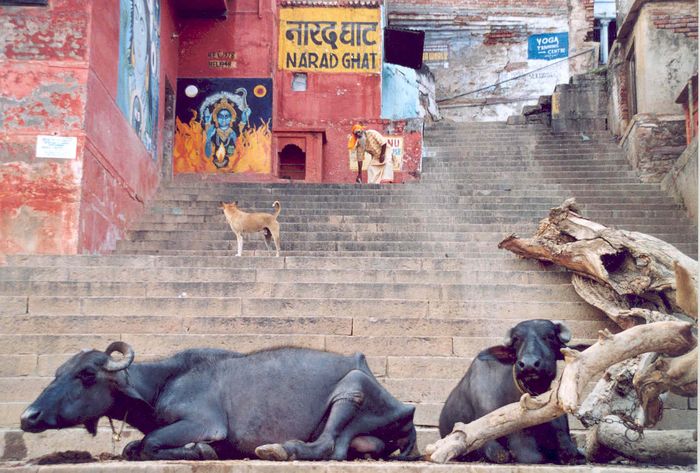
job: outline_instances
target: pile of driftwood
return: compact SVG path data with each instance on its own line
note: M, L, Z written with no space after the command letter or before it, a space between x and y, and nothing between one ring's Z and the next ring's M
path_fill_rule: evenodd
M619 333L601 332L597 342L582 352L565 349L565 367L553 383L550 391L535 397L525 394L518 403L505 406L468 424L458 423L451 434L426 448L431 461L444 462L478 448L488 441L527 427L549 421L565 413L574 414L588 429L586 454L588 461L605 462L619 456L642 462L685 464L697 462L697 431L657 431L657 436L643 429L656 425L663 413L663 394L669 391L689 398L697 395L697 262L666 242L645 234L609 228L580 216L573 199L568 199L543 219L533 238L520 238L512 234L498 245L522 257L560 265L572 271L572 284L582 298L605 313L622 329ZM603 372L602 377L586 400L581 399L585 386Z

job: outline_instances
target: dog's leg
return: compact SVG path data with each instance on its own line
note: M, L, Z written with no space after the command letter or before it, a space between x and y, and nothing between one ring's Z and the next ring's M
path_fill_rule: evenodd
M274 241L275 246L276 250L276 257L280 257L280 242L279 229L279 225L275 225L274 227L270 228L270 232Z
M266 228L263 229L264 241L267 249L270 250L272 249L270 245L272 240L271 235L270 229L266 227Z
M236 256L240 257L241 255L242 257L243 238L242 234L236 233L237 243L237 252Z

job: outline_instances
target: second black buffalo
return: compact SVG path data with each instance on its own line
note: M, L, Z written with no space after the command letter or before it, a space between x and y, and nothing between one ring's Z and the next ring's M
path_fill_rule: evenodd
M479 353L460 382L450 394L442 410L439 422L440 433L443 438L451 432L456 422L469 423L505 405L517 402L525 392L535 395L546 392L556 375L556 361L564 358L560 351L570 341L571 333L565 325L547 320L538 320L521 322L509 330L502 345L491 347ZM527 428L488 442L480 449L465 456L462 460L477 460L484 459L496 463L516 462L521 463L557 463L561 464L580 463L583 459L570 435L567 417L561 416L553 421Z
M145 434L143 439L129 443L122 454L131 460L180 459L229 459L255 457L276 460L308 460L366 458L385 458L398 450L398 458L405 458L415 447L416 433L413 423L414 407L401 403L379 384L361 354L349 356L301 348L283 348L261 351L246 355L222 350L202 349L187 350L164 360L148 363L133 363L134 351L125 342L114 342L105 351L85 350L75 355L58 368L55 379L21 415L21 428L29 433L83 424L93 435L102 416L125 421ZM122 360L111 357L114 351L124 353Z

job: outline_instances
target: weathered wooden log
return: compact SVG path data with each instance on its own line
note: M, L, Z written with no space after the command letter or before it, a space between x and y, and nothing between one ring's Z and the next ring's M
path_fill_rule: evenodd
M697 262L666 242L642 233L612 229L582 217L577 211L574 199L568 199L561 206L551 209L549 216L541 221L537 231L532 238L520 238L512 234L498 244L499 248L506 249L524 258L532 258L558 264L584 276L608 286L621 296L637 296L645 301L647 308L661 312L684 312L677 304L674 264L678 264L687 270L692 280L697 282Z
M587 443L598 446L603 445L602 449L592 450L587 447L587 459L592 462L607 462L616 456L620 456L640 462L646 463L680 465L689 465L697 463L697 431L679 430L647 431L642 435L628 430L618 417L609 416L589 432Z
M444 463L455 457L474 450L482 446L488 441L527 427L547 422L565 413L574 413L578 407L581 394L585 386L592 377L600 373L613 364L640 354L650 352L660 352L676 355L687 352L695 346L696 342L692 332L692 325L684 322L658 322L650 324L636 326L615 335L605 331L601 332L598 342L581 353L568 349L563 349L565 360L565 368L550 390L536 397L524 394L519 403L509 404L468 424L457 423L451 434L426 448L430 461Z
M585 427L593 427L603 418L612 414L623 419L630 425L639 430L646 425L655 424L659 419L662 412L662 404L649 405L650 412L645 411L641 405L637 392L633 384L633 378L640 363L644 363L647 357L654 358L659 356L655 353L647 353L623 361L614 365L607 369L592 391L585 399L577 411L576 416ZM654 406L658 410L651 410Z
M636 325L667 320L682 320L697 324L697 262L667 243L645 234L612 229L582 217L575 207L575 199L568 199L561 206L551 209L549 216L541 221L537 231L532 238L522 239L512 235L501 242L498 247L507 249L522 257L559 264L573 271L572 284L582 298L603 312L624 330ZM628 425L638 429L654 425L660 420L663 413L663 402L659 396L668 390L681 395L692 396L697 394L697 355L689 354L676 359L649 353L628 360L609 369L579 410L578 414L584 425L592 425L606 415L613 414L620 416ZM589 443L588 448L599 453L607 451L606 446Z

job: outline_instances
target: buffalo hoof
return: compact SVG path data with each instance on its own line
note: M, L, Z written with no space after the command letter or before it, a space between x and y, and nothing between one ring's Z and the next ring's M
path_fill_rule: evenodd
M485 456L490 462L499 464L510 463L513 461L513 458L509 451L506 449L496 441L492 441L487 443L484 449Z
M218 456L210 445L205 443L196 443L194 446L195 450L199 453L200 460L218 460Z
M257 447L255 450L256 455L261 459L265 460L280 461L285 461L289 459L289 456L287 452L281 444L267 444Z
M122 452L122 456L127 460L134 461L141 460L141 440L136 440L128 443L124 448Z

